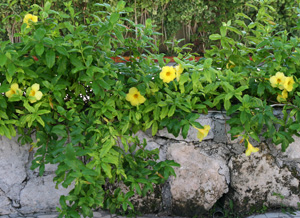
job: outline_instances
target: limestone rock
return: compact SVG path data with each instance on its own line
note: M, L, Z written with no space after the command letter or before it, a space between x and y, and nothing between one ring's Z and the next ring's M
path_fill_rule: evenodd
M168 151L168 159L172 159L182 165L180 168L175 168L175 170L177 177L170 179L170 190L172 195L173 213L177 215L188 216L193 216L196 214L202 213L210 209L214 204L223 194L228 192L228 185L226 179L229 179L229 170L224 160L202 154L199 149L194 148L194 146L190 146L184 142L169 144Z
M295 136L293 137L295 141L289 145L289 146L286 150L285 152L281 152L281 145L278 145L275 147L279 150L279 154L280 152L282 156L287 158L291 160L295 160L296 159L300 160L300 137Z
M277 166L275 158L271 155L258 152L248 157L243 154L232 157L229 163L229 166L231 174L231 186L233 190L233 197L235 204L239 210L247 210L251 207L260 207L264 204L269 207L277 207L281 205L293 207L297 207L297 202L300 202L299 180L292 174L286 166L280 168ZM278 194L284 197L282 200L278 195ZM275 192L278 196L273 196Z
M29 146L25 145L24 146L20 145L17 141L17 137L13 138L14 139L9 139L3 136L0 136L0 178L0 188L5 194L5 195L11 199L14 206L19 207L19 193L25 185L25 181L27 176L26 171L26 165L28 162L29 150Z
M59 185L57 190L55 187L55 183L53 181L54 175L47 175L47 176L31 178L27 183L27 184L21 192L20 197L20 202L22 207L21 209L23 213L30 213L48 211L55 211L55 207L59 207L59 199L61 195L67 195L72 188L71 185L66 189Z
M8 214L15 213L15 211L13 207L12 209L11 203L7 197L6 197L4 192L0 190L0 215L4 215Z
M174 138L173 134L169 133L167 129L166 128L159 131L158 130L157 136L173 139L181 141L194 142L199 142L199 140L197 137L198 129L197 131L194 127L190 127L188 134L186 139L183 138L181 132L180 132L178 137ZM200 118L197 119L196 122L199 122L202 126L207 125L208 125L212 128L211 129L208 134L203 140L207 140L215 138L214 137L214 123L212 119L208 116L201 115Z

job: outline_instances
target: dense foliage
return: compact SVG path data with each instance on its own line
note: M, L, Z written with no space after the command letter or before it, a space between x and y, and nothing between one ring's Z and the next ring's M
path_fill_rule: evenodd
M209 40L209 35L216 33L222 22L229 20L233 20L236 13L243 12L251 18L255 20L256 10L248 4L252 4L257 7L262 2L267 4L270 15L274 18L274 22L280 24L281 28L290 31L296 24L296 8L300 0L226 0L222 1L200 0L192 0L188 1L184 0L155 0L151 1L145 0L128 0L126 5L134 9L126 16L137 24L145 24L148 17L152 20L155 30L163 34L160 36L154 36L156 45L165 45L160 47L162 51L172 54L176 53L173 48L177 40L184 38L186 43L192 42L191 49L196 52L203 53L212 45L219 45L215 42ZM1 35L0 33L0 38L18 42L19 38L14 37L14 34L20 30L20 20L30 8L33 4L44 6L46 0L0 0L0 16L3 18L0 24L0 29L4 29ZM64 8L71 4L74 6L74 21L83 24L89 24L92 19L90 15L99 10L92 6L96 3L107 3L115 6L119 0L73 0L68 2L52 0L52 9L58 12L65 17L67 12Z
M123 210L134 209L130 199L134 194L145 195L156 185L163 183L170 175L174 175L173 166L179 165L169 160L158 162L158 150L146 150L147 141L142 142L134 135L140 130L144 131L151 129L153 136L159 130L165 128L176 137L180 134L186 137L191 126L197 129L200 142L208 133L210 126L202 126L195 120L210 109L224 110L232 117L228 121L232 138L241 137L248 155L259 150L251 145L249 140L260 140L260 135L268 138L285 150L300 130L300 92L299 88L300 58L300 39L287 31L277 32L279 27L268 12L269 4L261 1L258 9L254 4L248 6L258 11L255 20L242 13L237 14L239 19L222 23L219 34L211 34L210 39L217 42L221 47L213 46L199 62L188 60L193 56L180 54L176 59L177 67L167 66L163 58L164 54L156 54L158 49L155 43L153 25L148 19L143 26L128 19L127 14L133 9L125 7L125 2L121 1L113 7L107 3L94 5L95 13L84 23L77 22L76 14L71 3L67 3L63 11L59 12L52 9L49 1L42 6L35 5L22 17L21 32L14 35L20 38L20 42L0 41L0 134L10 138L19 135L20 142L31 144L36 151L32 168L39 168L42 175L46 164L58 164L54 181L64 187L74 186L69 195L60 197L60 215L71 217L92 216L92 209L100 207L110 209L112 213L122 208ZM131 60L123 63L116 63L112 60L125 52L130 54ZM282 106L283 116L278 118L272 113L275 106ZM120 189L119 184L126 185L128 189ZM299 31L300 23L298 18L297 25Z

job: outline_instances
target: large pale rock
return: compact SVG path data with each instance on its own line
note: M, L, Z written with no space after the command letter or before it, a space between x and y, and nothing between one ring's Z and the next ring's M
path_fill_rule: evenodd
M229 163L230 173L231 171L231 186L233 190L233 196L235 204L239 210L247 210L251 207L261 207L263 204L269 207L277 207L281 205L295 207L297 207L297 202L300 202L299 180L289 170L286 166L281 168L277 166L275 158L271 155L258 152L248 157L243 154L232 157ZM274 193L281 195L283 199L277 196L274 196Z
M55 187L55 183L53 181L54 175L47 175L47 176L31 178L27 183L27 184L21 192L20 195L20 202L22 207L21 209L23 213L30 213L48 211L55 211L55 207L59 207L59 199L61 195L67 195L72 187L70 186L66 189L59 185L57 190Z
M199 142L199 140L197 137L198 130L193 127L190 127L188 133L187 137L185 140L182 136L181 132L180 132L178 137L174 138L173 134L169 133L167 129L165 128L159 131L158 130L157 136L173 139L180 141L195 142ZM207 140L215 138L214 137L214 123L212 118L208 115L201 115L200 118L197 119L196 122L199 122L202 126L207 125L208 125L212 128L211 129L208 134L203 140Z
M5 215L7 214L16 213L14 209L13 207L12 209L11 203L7 197L6 197L4 192L0 190L0 215Z
M169 144L168 151L168 159L172 159L182 165L180 168L175 168L175 171L178 177L170 179L170 190L172 195L173 213L177 215L190 216L204 212L210 209L214 204L223 194L228 192L228 185L226 179L229 179L229 171L225 161L216 157L210 157L201 153L200 154L200 149L194 148L195 147L184 142Z
M293 137L295 141L289 145L285 152L281 152L281 145L277 145L276 147L281 155L282 156L287 158L291 160L294 160L300 162L300 137L295 136Z
M12 205L19 208L19 194L26 182L27 175L26 172L26 165L28 164L29 150L29 146L27 145L21 146L17 141L17 136L11 140L3 136L0 136L0 189L4 192L6 196L12 200Z

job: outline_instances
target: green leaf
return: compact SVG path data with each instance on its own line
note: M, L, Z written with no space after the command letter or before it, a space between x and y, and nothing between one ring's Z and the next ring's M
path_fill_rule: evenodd
M9 84L1 84L0 89L0 93L1 93L5 92L9 90ZM1 98L1 97L0 96L0 98Z
M54 66L55 62L55 52L52 50L47 50L46 55L46 63L48 68L52 68Z
M38 28L34 33L34 37L37 41L41 41L45 35L46 34L46 30L42 27Z
M223 27L220 27L221 36L224 37L226 36L227 32L227 28L225 26L221 26Z
M157 121L154 121L152 125L152 134L153 136L156 135L156 134L158 130L158 125Z
M98 80L99 81L97 81L99 85L100 83L100 86L107 90L109 90L111 87L110 86L106 81L102 80Z
M44 53L44 44L41 42L35 45L35 50L37 55L40 56Z
M255 140L259 142L260 142L260 140L258 136L255 132L251 132L253 133L250 133L250 136Z
M155 109L156 108L156 104L152 104L148 105L146 108L145 106L144 112L145 114Z
M0 110L0 119L2 117L4 119L9 119L6 113L5 112Z
M190 126L189 124L185 124L182 128L182 135L184 139L186 138L189 130Z
M67 137L68 136L66 130L66 126L62 125L57 125L53 127L51 131L51 133L53 133L60 136L65 137Z
M185 73L180 76L179 84L182 85L188 81L189 79L189 73Z
M290 124L289 129L293 130L297 130L297 132L300 128L300 124L299 123L295 123L291 125Z
M115 143L115 141L111 138L106 141L105 142L102 147L100 151L100 158L103 158L109 151Z
M257 93L260 97L261 96L263 95L265 91L265 87L264 83L260 82L262 83L259 83L257 91Z
M44 122L40 116L37 116L36 119L43 127L45 127L45 123Z
M110 23L113 24L117 23L118 19L119 21L120 14L116 12L115 12L111 14L110 19Z
M221 39L221 35L217 34L213 34L209 36L209 39L215 41L213 40L217 40Z
M108 178L112 178L111 170L111 166L107 163L102 162L101 165L101 166L103 170L107 176Z
M166 106L167 107L163 107L160 114L160 119L162 120L163 119L167 116L168 112L168 107Z
M74 160L76 159L76 155L75 150L72 144L73 143L68 143L66 146L65 152L66 151L65 155L66 159L70 160Z
M264 46L269 44L270 42L270 40L265 40L261 42L255 47L257 48L264 47Z
M61 54L65 56L69 57L69 53L68 52L65 48L66 47L61 46L57 46L56 48L55 46L56 51Z
M31 106L29 105L28 101L25 101L23 105L24 105L24 106L30 113L34 113L35 111L35 109Z
M114 29L114 31L116 35L116 36L118 39L119 40L123 43L124 43L124 39L123 35L121 31L117 29Z
M51 6L51 2L47 1L44 6L44 11L48 12L50 10Z
M247 122L248 118L248 116L247 112L243 111L240 113L240 119L242 124L245 124L243 123Z
M207 69L211 67L212 63L212 59L211 58L207 58L204 63L203 67L205 68L203 69Z
M227 112L231 106L231 104L230 100L226 99L224 101L224 107Z
M5 65L6 63L7 59L6 55L2 54L0 54L0 65L1 67Z
M8 71L8 73L11 77L12 76L15 74L16 69L14 64L13 63L9 63L8 66L8 70L7 68Z
M174 116L172 115L174 114L176 109L176 105L172 105L169 111L168 112L168 117Z

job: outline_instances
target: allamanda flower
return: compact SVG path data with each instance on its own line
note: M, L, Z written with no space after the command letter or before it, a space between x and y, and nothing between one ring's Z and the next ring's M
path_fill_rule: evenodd
M14 95L20 95L21 97L22 93L21 89L19 89L19 85L17 83L13 83L10 88L11 89L4 94L9 98L10 98Z
M145 102L145 97L141 95L137 88L133 87L129 89L129 93L126 96L126 100L130 102L132 106L136 106Z
M284 84L284 88L289 92L293 90L293 86L295 82L294 81L293 77L291 75L290 77L286 77Z
M235 67L235 63L229 60L229 61L226 65L227 70L228 69L231 69Z
M198 131L197 137L200 141L200 143L203 139L204 138L207 136L211 127L208 125L204 125L204 128L203 129L199 129L195 127Z
M254 147L253 147L251 143L250 143L248 139L247 140L248 146L246 152L245 151L246 156L250 156L252 154L250 153L254 153L260 150L258 149L260 148Z
M286 78L284 74L281 72L277 72L275 76L273 76L270 78L270 82L272 87L276 87L282 90L284 89L284 86Z
M288 98L288 94L287 90L283 90L281 95L279 95L277 96L277 100L278 102L282 102L286 101L287 96Z
M29 87L29 96L33 97L35 98L29 98L29 101L32 103L34 103L42 98L43 95L41 91L39 91L40 87L40 85L36 83L32 85L30 89Z
M174 68L175 70L176 78L178 82L179 80L181 75L184 69L180 64L178 65Z
M175 70L174 67L166 66L164 67L163 67L161 72L160 73L160 79L164 80L163 81L163 82L168 83L174 80L176 76Z
M24 21L22 22L27 24L27 29L30 25L29 21L31 20L31 21L36 23L38 21L38 17L34 15L30 14L26 14L23 20Z

